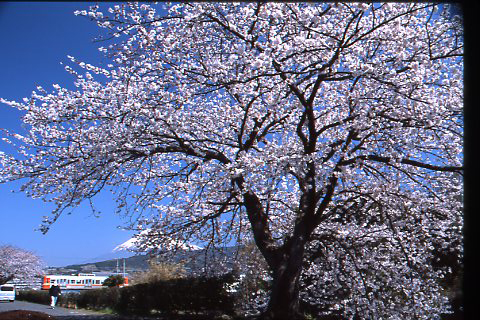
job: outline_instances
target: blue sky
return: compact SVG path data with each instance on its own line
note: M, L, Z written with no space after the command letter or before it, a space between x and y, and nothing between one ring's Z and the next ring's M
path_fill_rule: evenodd
M31 93L39 85L50 91L55 83L68 88L73 88L73 80L60 63L69 64L68 55L94 65L105 65L107 61L97 49L103 43L94 43L93 39L104 31L86 18L73 15L74 10L86 10L94 2L0 2L0 97L9 100L20 100L25 97L30 97ZM34 200L28 198L22 193L12 193L11 190L17 190L21 183L0 184L1 217L0 238L0 245L8 244L32 251L38 255L50 266L58 266L82 262L103 255L132 236L132 232L119 229L122 224L122 219L114 214L114 204L109 194L101 194L95 203L103 213L99 218L93 216L88 205L83 206L75 210L72 215L62 216L45 236L36 230L40 224L43 216L48 215L53 207L40 199ZM17 131L21 130L21 113L4 104L0 104L0 128ZM0 151L9 152L8 148L3 141L0 145Z

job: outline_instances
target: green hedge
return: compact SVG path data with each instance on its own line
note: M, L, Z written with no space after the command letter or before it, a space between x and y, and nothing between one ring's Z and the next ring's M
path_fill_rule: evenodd
M185 278L141 284L119 288L105 288L83 291L79 293L63 293L58 300L59 306L99 310L109 309L121 314L149 315L153 312L172 314L180 311L190 313L200 313L219 312L225 314L233 314L235 309L235 297L224 290L225 284L234 282L234 277L230 275L220 277L204 278ZM16 299L45 304L50 304L49 291L32 291L19 291Z
M48 291L28 290L17 290L16 295L16 299L19 300L42 304L50 304L50 297Z
M231 283L235 279L230 275L216 278L185 278L141 284L123 288L121 289L119 303L115 309L122 314L147 314L154 310L167 313L174 313L179 311L194 312L199 312L220 311L227 314L233 314L235 307L235 300L233 296L225 291L224 286L227 283Z
M118 304L120 295L120 288L114 287L108 287L110 288L105 288L90 290L86 290L81 292L77 294L73 293L69 293L64 300L61 300L61 305L76 305L76 307L86 309L102 310L103 309L114 309L117 304Z

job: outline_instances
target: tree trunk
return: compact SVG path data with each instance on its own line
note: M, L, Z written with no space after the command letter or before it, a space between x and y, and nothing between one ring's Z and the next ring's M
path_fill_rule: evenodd
M243 193L245 205L254 236L255 242L270 268L273 274L273 284L267 309L261 319L276 320L291 320L304 318L300 315L299 305L299 283L307 238L313 222L307 218L302 214L302 218L298 218L292 235L280 248L276 245L269 228L268 217L265 213L259 198L251 191ZM238 180L240 188L243 181Z
M302 268L302 264L304 253L304 246L305 242L302 238L292 239L290 244L285 247L285 251L282 259L273 273L273 284L268 307L262 318L276 320L287 320L300 319L304 318L299 309L299 281Z

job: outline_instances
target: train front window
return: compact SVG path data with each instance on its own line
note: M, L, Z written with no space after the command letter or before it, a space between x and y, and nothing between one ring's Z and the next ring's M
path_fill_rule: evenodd
M1 286L0 289L0 291L14 291L14 287L12 286Z

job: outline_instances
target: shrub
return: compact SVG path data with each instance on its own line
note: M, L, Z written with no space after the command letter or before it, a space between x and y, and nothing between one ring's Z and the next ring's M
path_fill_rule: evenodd
M149 283L144 283L120 289L120 300L116 310L120 313L127 314L136 314L143 315L148 314L153 310L169 313L174 313L179 311L190 312L200 312L221 311L228 314L233 314L234 310L234 297L225 290L225 284L233 282L233 276L227 275L222 277L200 278L180 278Z
M161 263L156 261L153 259L149 261L149 270L144 272L139 272L134 275L131 279L133 284L148 283L175 279L180 278L184 278L186 274L186 271L181 263Z
M59 305L67 307L76 307L86 309L100 310L107 309L112 309L118 304L119 298L119 292L120 288L116 287L109 287L105 288L90 290L86 290L79 293L69 293L62 299L61 299Z
M42 304L49 304L50 302L50 297L48 291L30 290L18 290L16 294L16 299L18 300L25 301Z
M59 299L57 304L60 306L70 308L80 308L100 310L108 308L112 308L118 304L119 298L119 288L114 287L112 288L106 288L90 290L86 290L79 293L75 293L71 292L62 294ZM26 290L17 291L17 299L20 300L43 304L50 304L50 298L48 291Z
M119 275L111 275L103 282L103 286L112 287L117 287L122 285L125 283L125 279L123 276Z

